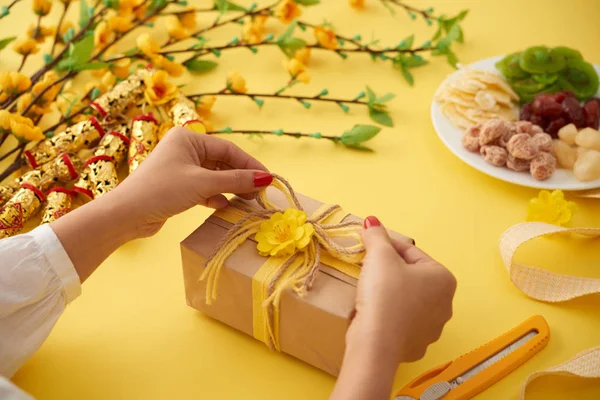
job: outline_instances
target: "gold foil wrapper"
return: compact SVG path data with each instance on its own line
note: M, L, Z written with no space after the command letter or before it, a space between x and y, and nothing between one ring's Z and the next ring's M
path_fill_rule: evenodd
M151 70L144 68L139 69L124 80L115 85L111 90L97 98L91 105L95 108L102 117L113 115L124 112L129 105L137 101L143 94L143 81L144 77L150 74Z
M71 211L72 199L71 193L67 189L61 188L55 188L47 193L46 202L41 220L41 224L53 222L67 213Z
M131 142L130 142L128 155L129 171L131 173L145 160L158 143L158 123L151 114L148 115L140 116L133 120L131 132Z
M19 233L23 228L25 222L39 211L44 197L42 193L38 190L34 184L39 181L39 178L33 174L27 178L27 179L21 188L16 191L16 192L6 204L0 208L0 239L12 236Z
M86 166L80 174L78 179L73 186L72 191L77 194L82 194L89 198L90 200L93 199L93 193L91 189L91 184L89 176L89 168Z
M88 162L88 166L87 167L89 176L90 188L95 199L107 193L116 187L118 183L118 178L115 164L111 161L113 160L96 157L92 157Z
M178 98L172 101L169 111L169 115L172 121L175 126L181 126L200 133L206 133L205 127L195 109L194 103L182 94Z
M51 187L54 183L61 182L65 183L72 181L78 177L78 173L77 170L81 168L81 160L75 155L63 153L54 160L43 165L37 170L41 172L41 179L38 186L42 191L44 191Z
M104 136L94 151L95 156L105 155L111 157L117 165L121 163L124 160L127 153L130 142L129 135L129 128L126 123L121 123L113 127L112 131Z
M10 199L18 189L18 185L14 184L8 184L10 185L6 185L0 186L0 206L1 206L10 200Z

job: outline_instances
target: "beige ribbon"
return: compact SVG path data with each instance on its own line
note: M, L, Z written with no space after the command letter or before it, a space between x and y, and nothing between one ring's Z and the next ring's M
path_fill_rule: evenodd
M583 277L549 272L537 267L514 262L515 253L520 246L534 239L555 234L578 234L593 238L600 237L600 228L565 228L543 223L532 222L515 225L503 233L500 239L500 251L511 280L519 290L534 299L547 302L561 302L583 296L600 292L600 279ZM543 375L564 375L578 377L584 379L600 377L600 346L583 351L564 363L532 374L526 380L521 391L521 399L524 399L526 390L530 382Z

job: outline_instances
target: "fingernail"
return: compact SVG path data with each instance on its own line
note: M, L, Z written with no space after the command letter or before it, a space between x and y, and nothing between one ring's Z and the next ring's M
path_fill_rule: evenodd
M411 239L412 245L415 246L416 244L415 240L413 239Z
M269 173L265 172L257 172L255 173L254 174L254 186L257 187L262 187L267 186L271 184L273 180L273 176Z
M372 216L368 216L364 221L364 228L367 229L373 227L381 226L381 224L379 220L376 217Z

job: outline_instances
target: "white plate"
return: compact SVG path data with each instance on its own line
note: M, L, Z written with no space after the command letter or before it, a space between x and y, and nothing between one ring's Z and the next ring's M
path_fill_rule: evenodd
M496 167L487 163L479 154L467 151L462 144L463 131L455 126L443 114L438 103L433 99L431 107L431 116L434 127L442 142L460 159L472 167L495 178L522 186L543 189L558 189L572 191L600 188L600 180L585 182L578 181L572 172L564 169L557 169L551 177L544 181L535 180L528 172L516 172L503 167ZM504 56L498 56L476 62L470 65L471 68L499 73L494 64ZM447 80L456 79L458 71L448 77ZM595 65L596 72L600 75L600 67ZM600 91L595 95L600 97Z

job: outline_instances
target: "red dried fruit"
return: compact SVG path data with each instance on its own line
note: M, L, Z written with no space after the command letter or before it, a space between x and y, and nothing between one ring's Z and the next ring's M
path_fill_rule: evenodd
M529 121L533 113L532 110L532 104L530 103L528 103L524 105L523 106L520 110L520 115L519 119L522 120Z
M548 123L543 117L536 115L532 115L530 119L530 120L534 125L538 125L539 126L545 131L548 124Z
M600 101L597 99L589 99L583 107L584 123L585 127L590 127L598 130L600 123Z
M558 132L561 128L569 123L566 119L561 117L562 118L553 119L543 131L549 134L554 138L558 138Z
M556 118L561 116L563 112L562 105L553 100L552 95L547 94L537 95L532 104L532 110L534 114L547 118Z
M573 91L569 90L564 90L563 93L565 93L567 97L574 98L576 98L576 96Z
M571 97L567 97L562 101L563 116L567 121L571 121L578 128L584 127L585 123L584 119L583 110L579 103L577 99Z
M565 91L561 91L556 93L555 93L552 95L555 102L560 103L565 99L567 98L567 94Z

